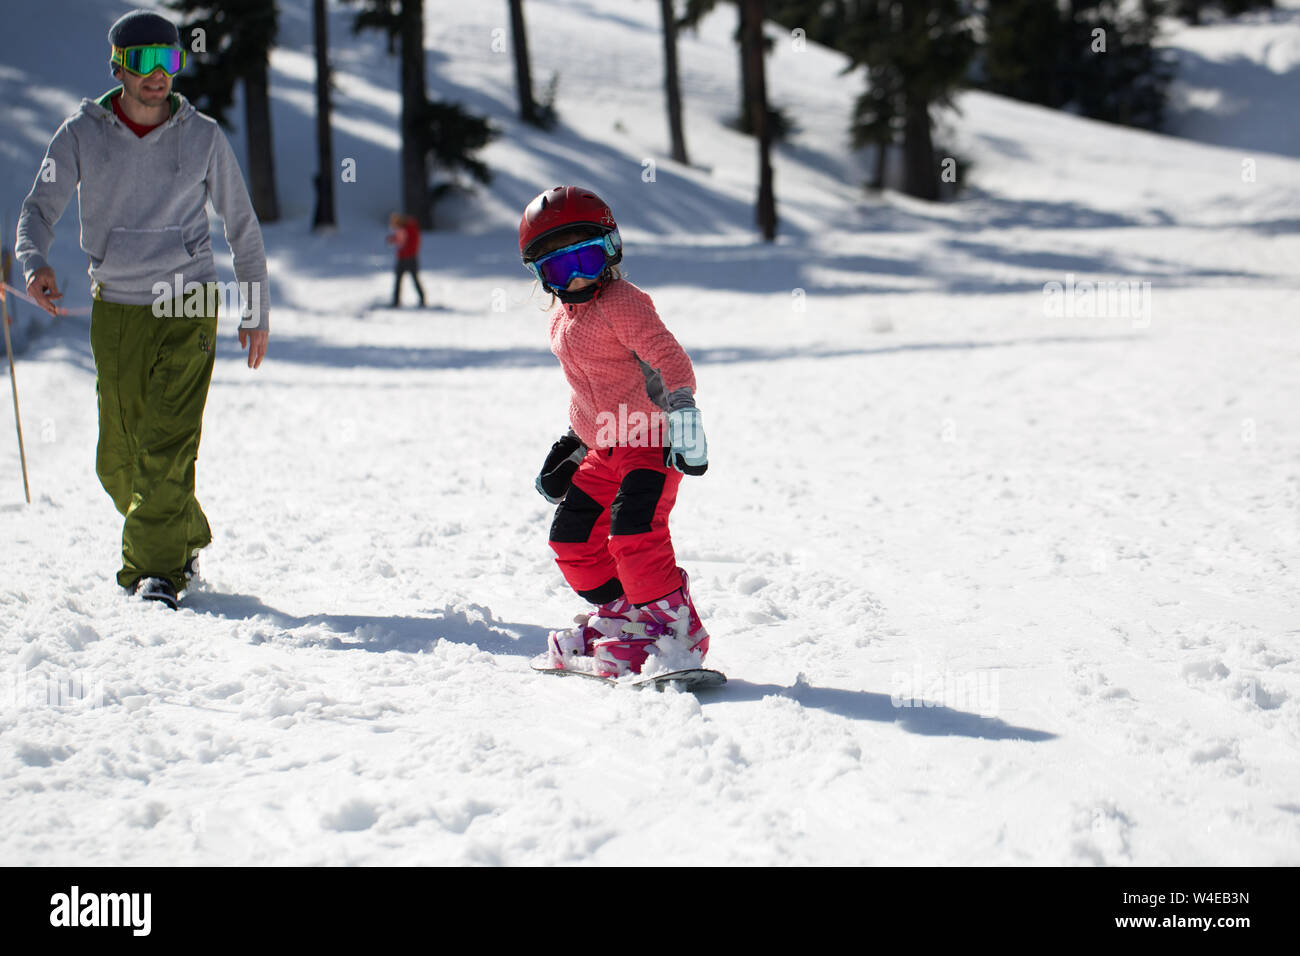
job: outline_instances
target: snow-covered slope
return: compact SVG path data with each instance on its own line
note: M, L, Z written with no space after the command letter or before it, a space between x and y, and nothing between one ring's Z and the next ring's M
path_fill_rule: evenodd
M529 1L536 76L558 72L562 128L548 136L515 124L510 56L493 48L506 4L470 4L429 15L430 86L493 116L504 135L486 151L497 181L447 212L462 228L425 236L425 286L440 312L372 310L390 289L382 219L395 199L395 63L345 37L347 12L336 13L339 156L358 159L358 182L340 187L341 234L310 237L309 27L306 3L283 3L287 49L275 54L277 156L289 219L265 230L275 280L272 349L259 373L243 368L230 333L209 398L198 486L217 538L203 557L205 582L176 614L124 600L113 585L119 520L94 480L94 375L84 327L70 320L35 344L18 368L36 503L22 506L16 447L3 441L0 588L0 859L15 863L626 863L1293 864L1300 861L1300 669L1296 657L1300 551L1295 304L1300 278L1300 160L1239 151L1106 126L971 92L949 120L955 147L974 160L974 189L942 207L860 193L861 170L842 148L846 111L858 84L829 52L775 44L772 93L801 127L776 160L783 235L770 247L752 237L753 147L722 124L735 108L734 14L723 8L682 42L691 169L666 159L655 3ZM673 532L729 685L710 694L637 693L537 676L526 662L580 606L554 569L545 540L550 510L531 487L537 465L565 424L565 383L547 348L542 308L512 250L519 208L544 186L582 180L610 199L627 239L627 266L694 357L712 460L708 476L684 483ZM5 179L34 164L67 99L99 88L96 45L59 70L28 50L6 75ZM1094 281L1151 283L1135 315L1051 307L1053 286ZM57 0L69 23L92 9L105 26L124 6ZM59 228L65 271L80 271L72 213Z
M1171 49L1176 59L1177 76L1172 88L1167 127L1173 134L1245 150L1271 152L1300 157L1300 129L1295 120L1297 103L1300 99L1300 4L1293 0L1278 0L1277 9L1256 11L1230 20L1194 27L1172 19L1166 25L1161 43Z

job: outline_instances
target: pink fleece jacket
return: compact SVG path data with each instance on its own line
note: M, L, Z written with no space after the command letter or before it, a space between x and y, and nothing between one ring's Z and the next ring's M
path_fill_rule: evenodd
M695 384L692 364L686 352L660 319L649 296L624 278L607 284L590 302L558 305L551 316L550 342L571 387L570 424L587 448L602 448L614 446L658 446L667 444L666 412L672 407L690 403Z

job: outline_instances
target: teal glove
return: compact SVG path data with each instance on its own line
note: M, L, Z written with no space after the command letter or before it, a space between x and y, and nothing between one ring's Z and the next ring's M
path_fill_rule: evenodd
M698 476L706 473L708 465L706 440L699 411L694 407L684 407L670 411L667 416L670 445L667 464L686 475Z

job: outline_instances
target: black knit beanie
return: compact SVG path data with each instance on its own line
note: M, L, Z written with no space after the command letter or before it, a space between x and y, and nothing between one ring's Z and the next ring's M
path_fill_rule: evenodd
M179 34L176 26L170 21L156 13L145 10L134 10L120 17L109 30L108 39L111 45L120 48L154 45L180 46Z

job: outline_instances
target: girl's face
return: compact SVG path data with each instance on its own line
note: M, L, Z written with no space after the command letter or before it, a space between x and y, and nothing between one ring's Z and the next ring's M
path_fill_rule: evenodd
M564 291L572 292L579 291L593 284L596 280L579 277L575 276L564 289Z

